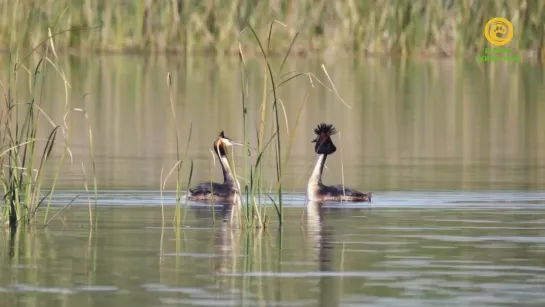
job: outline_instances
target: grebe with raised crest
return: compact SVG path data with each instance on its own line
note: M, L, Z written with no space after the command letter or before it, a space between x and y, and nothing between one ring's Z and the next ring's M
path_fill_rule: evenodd
M309 179L307 187L307 196L310 201L335 202L343 201L358 202L370 202L371 200L372 192L364 193L345 187L342 184L329 186L322 184L322 177L323 169L327 156L336 152L336 147L332 141L331 136L337 133L336 128L331 124L320 123L314 130L314 132L317 136L311 143L316 143L315 148L315 152L318 156L317 162Z

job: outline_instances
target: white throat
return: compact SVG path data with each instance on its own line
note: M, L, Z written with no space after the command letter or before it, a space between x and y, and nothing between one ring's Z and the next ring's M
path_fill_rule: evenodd
M317 193L320 185L321 184L321 180L323 165L324 164L326 155L322 154L319 155L312 173L309 179L307 187L307 196L308 200L313 201L311 200L316 200Z
M223 156L219 155L221 164L224 168L224 178L225 182L230 182L234 184L236 192L235 197L235 203L239 209L242 205L242 201L240 193L241 193L240 183L239 182L235 177L230 168L227 156L225 155ZM231 214L231 218L233 218L233 213L236 211L232 210Z
M226 156L220 156L220 164L221 162L223 169L224 167L224 182L231 182L236 184L234 178L233 174L230 167Z

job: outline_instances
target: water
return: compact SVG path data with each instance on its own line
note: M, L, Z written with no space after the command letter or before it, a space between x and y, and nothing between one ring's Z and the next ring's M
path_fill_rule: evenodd
M387 192L378 194L372 205L345 208L289 206L286 210L286 224L281 234L274 228L255 233L234 230L223 223L221 209L217 209L214 223L210 208L194 204L188 208L185 225L179 238L170 222L173 215L172 194L165 197L167 222L163 229L160 207L144 205L156 202L154 192L137 194L124 205L115 204L104 197L104 206L100 208L100 225L97 233L88 230L86 206L80 205L71 208L45 230L39 228L16 234L14 239L2 233L2 264L0 268L1 301L10 306L116 306L120 305L155 306L456 306L463 304L474 306L538 306L545 303L545 268L543 261L545 254L545 209L538 204L545 202L545 192L511 192L507 193L473 192L457 193ZM121 198L119 194L112 194L111 199ZM461 202L452 202L454 194Z
M320 66L324 63L337 91L351 108L347 107L331 92L305 76L285 84L277 91L284 105L289 125L285 127L284 111L280 114L282 150L285 155L291 135L296 136L285 171L284 189L294 192L303 192L314 160L312 148L313 128L322 121L333 123L340 133L334 139L339 151L328 159L326 177L328 182L342 182L342 165L345 179L353 188L375 191L435 190L539 190L545 188L545 105L541 102L545 92L545 83L541 68L525 64L496 63L485 69L473 62L437 61L396 61L380 59L356 61L348 59L311 60L294 57L284 67L284 73L295 71L312 72L331 88ZM64 70L71 85L68 96L69 107L84 107L92 124L98 182L103 189L158 190L162 168L165 176L176 161L176 129L179 134L182 155L186 154L195 161L193 183L221 177L221 171L214 167L211 152L212 144L221 130L235 140L244 141L239 67L236 59L217 63L213 59L200 57L187 62L175 57L144 58L127 56L96 56L82 59L62 57L58 64ZM84 162L87 177L91 176L88 130L82 114L71 112L72 145L73 161L64 165L58 184L65 188L81 190L84 184L80 162ZM263 95L263 70L257 59L248 58L248 131L252 145L257 148L255 127L259 125L259 104ZM41 95L44 109L53 121L62 124L65 113L65 84L52 70ZM275 183L274 157L267 154L263 159L270 185ZM172 81L171 94L178 118L172 119L167 75L170 71ZM233 151L238 167L244 164L244 152L238 148ZM183 165L182 185L186 186L189 163ZM307 103L296 127L297 115L307 93ZM49 124L44 120L43 136L51 130ZM175 180L166 182L166 189L175 189ZM54 149L54 159L59 159L62 147ZM46 175L52 178L57 168L51 167ZM278 60L271 65L276 72L281 65ZM272 119L269 105L267 121L270 128ZM264 139L269 140L272 134L268 127ZM29 85L20 82L21 92ZM192 136L188 146L189 131L192 126Z
M219 165L214 166L209 149L220 130L237 141L243 138L240 77L236 62L218 63L205 57L186 62L173 58L142 59L138 57L116 56L109 57L61 58L59 64L72 84L68 97L70 107L85 107L92 125L99 193L99 229L90 231L86 195L81 195L45 229L39 226L19 230L16 234L0 232L0 305L13 306L381 306L541 306L545 301L545 191L545 125L545 109L540 98L545 88L540 66L497 63L484 68L475 64L450 61L332 60L291 59L284 71L310 71L327 81L319 65L324 64L348 108L331 92L302 78L279 89L289 126L282 131L283 145L296 133L285 175L285 225L280 233L272 210L272 226L264 231L239 231L224 224L222 212L191 202L178 235L173 225L175 180L167 180L162 201L159 192L160 180L176 162L175 133L177 128L184 154L191 126L192 136L186 153L196 162L192 185L210 178L220 181ZM352 188L375 192L372 204L329 205L319 208L305 203L303 191L312 167L312 129L323 120L334 124L341 133L334 138L339 150L328 161L324 183L345 183ZM83 191L82 162L89 185L92 167L86 128L82 116L74 114L73 161L65 162L54 199L54 214ZM262 66L254 59L248 59L250 136L254 143L262 89ZM49 77L43 92L43 108L54 121L61 122L66 110L63 79ZM176 123L171 117L166 73L172 76L171 96L177 113ZM275 184L274 161L265 159L268 184ZM233 152L239 173L243 173L244 153L239 149ZM296 128L295 119L308 89L308 102ZM54 149L52 161L59 161L60 148ZM51 180L56 169L49 168L46 175ZM161 202L165 205L163 225Z

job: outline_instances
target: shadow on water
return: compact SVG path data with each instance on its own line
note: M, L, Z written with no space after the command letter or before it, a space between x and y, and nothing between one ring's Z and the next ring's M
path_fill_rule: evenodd
M313 260L320 264L318 274L323 273L334 272L333 259L333 230L324 223L324 212L323 203L317 202L308 202L306 212L306 229L308 242L310 247L316 254ZM339 306L340 294L343 292L342 287L342 283L336 276L319 276L319 306ZM329 212L342 210L330 208ZM353 209L351 211L357 211Z
M191 205L187 208L193 213L196 218L201 220L206 219L213 219L217 220L220 219L224 222L227 222L232 212L234 205L230 203L224 203L220 204L216 203L217 204L213 206L207 205Z
M9 232L9 257L11 261L15 255L15 242L17 230L17 227L10 227Z
M284 238L283 229L240 229L229 227L228 219L233 208L230 204L217 205L213 207L200 205L187 207L187 212L195 217L194 226L186 226L190 229L201 229L210 227L213 247L209 254L200 254L184 251L177 256L209 257L213 259L212 266L214 283L221 288L231 288L237 284L237 289L233 295L216 295L214 304L227 305L258 305L273 301L279 306L290 306L292 302L291 290L286 292L285 278L296 279L305 279L311 276L319 279L316 290L320 293L318 298L296 299L295 304L313 302L323 306L337 306L343 293L342 282L342 259L336 259L333 253L334 230L325 223L324 214L336 217L361 214L361 208L346 208L324 207L318 202L309 202L302 213L305 218L302 241L306 243L298 247L298 252L305 256L304 263L316 263L316 268L309 271L296 272L284 271L283 266L292 262L285 258L282 246ZM170 298L161 299L163 303L174 304L204 305L212 302L204 298ZM341 272L335 268L334 262L341 263ZM291 231L288 236L294 236Z

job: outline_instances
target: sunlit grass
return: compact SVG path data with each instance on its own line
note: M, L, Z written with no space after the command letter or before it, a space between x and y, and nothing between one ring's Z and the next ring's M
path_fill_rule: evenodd
M20 224L29 224L33 222L39 209L45 205L44 225L50 224L49 211L58 178L65 162L75 163L70 146L74 121L72 113L79 112L83 114L88 125L88 139L90 146L90 159L92 163L92 172L95 200L97 195L97 184L95 170L92 130L88 116L84 109L71 107L68 99L71 86L62 68L56 64L58 60L54 42L57 37L50 28L42 32L42 40L29 52L25 52L20 43L12 39L16 43L10 44L7 79L1 81L4 103L0 108L0 162L2 166L0 173L0 179L3 189L3 201L0 216L4 226L15 228ZM42 108L42 95L46 79L54 76L63 79L65 94L63 123L57 124ZM51 181L44 184L50 187L48 191L43 192L45 168L56 170ZM52 152L57 149L62 149L60 160L55 163L50 159ZM97 222L97 214L94 219L89 195L89 220L91 227ZM28 83L28 87L21 93L19 83ZM82 172L85 179L85 168L82 161ZM86 178L85 189L89 192Z
M80 52L104 51L108 52L123 51L153 52L162 51L193 53L193 52L238 53L238 36L247 24L252 24L257 33L267 33L270 20L278 20L289 26L291 30L278 35L270 52L281 53L289 47L295 32L301 33L297 44L291 48L298 53L312 53L318 50L339 52L350 51L365 53L395 53L399 54L422 53L449 56L480 52L485 45L483 28L489 18L505 17L511 20L515 30L514 39L509 46L518 49L543 50L543 25L545 21L545 0L527 1L480 1L376 0L362 1L348 0L336 1L334 6L323 0L235 1L153 1L30 0L26 1L3 1L0 7L0 44L6 46L10 44L10 37L29 47L37 44L44 29L58 21L60 29L74 29L57 40L58 48L70 48ZM260 53L258 46L248 46L247 52ZM98 31L88 31L89 27L100 27Z

